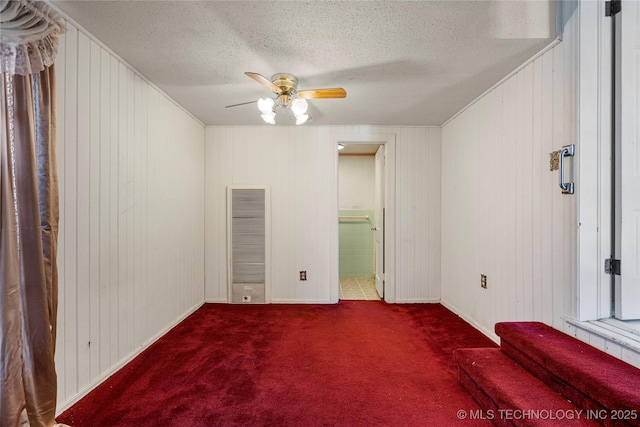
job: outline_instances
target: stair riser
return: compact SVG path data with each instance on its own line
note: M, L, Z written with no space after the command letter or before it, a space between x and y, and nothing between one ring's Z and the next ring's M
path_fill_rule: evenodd
M495 403L463 368L460 365L458 377L461 384L467 390L480 406L482 408L482 414L488 418L492 417L491 422L498 427L519 427L507 419L502 419L496 414L499 414L498 407Z
M604 411L609 412L606 408L569 384L563 381L552 373L547 369L523 353L508 342L501 340L501 350L519 364L554 390L565 397L579 407L587 411ZM614 424L612 420L607 419L600 421L607 427L631 425L625 422L621 422Z
M592 419L601 414L597 421L608 427L617 427L640 426L640 371L633 367L571 336L539 322L504 322L496 324L495 330L501 341L501 351L553 390L560 394L591 415ZM629 410L636 419L631 416L626 420L615 419L617 411Z

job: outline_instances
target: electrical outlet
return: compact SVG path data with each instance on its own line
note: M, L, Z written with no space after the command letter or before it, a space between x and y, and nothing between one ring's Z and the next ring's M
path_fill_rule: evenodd
M305 271L300 271L300 279L298 280L302 281L306 281L307 279L307 272Z
M487 289L487 276L485 274L481 274L481 288Z
M247 303L251 302L251 296L248 296L244 295L246 296L242 296L242 302Z

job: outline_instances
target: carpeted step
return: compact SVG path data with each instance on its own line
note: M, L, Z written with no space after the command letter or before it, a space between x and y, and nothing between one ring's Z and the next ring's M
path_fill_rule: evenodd
M491 419L496 426L596 426L600 424L588 418L584 412L524 369L497 348L473 348L469 349L458 349L453 353L459 367L459 381L483 408L482 412L468 413L467 417Z
M527 370L573 402L579 407L591 411L600 418L602 423L609 426L627 425L640 426L640 370L571 336L539 322L502 322L495 325L496 334L501 337L501 350Z

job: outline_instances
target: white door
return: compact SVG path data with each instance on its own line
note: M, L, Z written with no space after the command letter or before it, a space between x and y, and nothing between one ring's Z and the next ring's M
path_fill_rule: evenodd
M375 250L375 282L377 291L381 298L384 298L384 216L385 194L385 145L380 145L375 156L375 184L374 207L374 214L375 220L374 228Z
M621 273L616 279L615 300L615 316L621 319L640 319L640 146L640 110L638 106L640 102L640 66L640 6L636 0L622 2L621 12L616 16L617 25L621 25L620 50L620 88L619 92L620 98L619 152L616 156L619 160L616 166L620 168L617 209L619 225L620 251L617 257L620 261Z

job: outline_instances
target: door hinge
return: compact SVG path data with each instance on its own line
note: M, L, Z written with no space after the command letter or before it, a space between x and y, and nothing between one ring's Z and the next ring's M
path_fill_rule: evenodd
M621 11L621 0L613 0L609 1L605 1L605 16L609 17L615 15Z
M605 273L613 275L621 275L621 261L616 259L606 259L605 262Z

